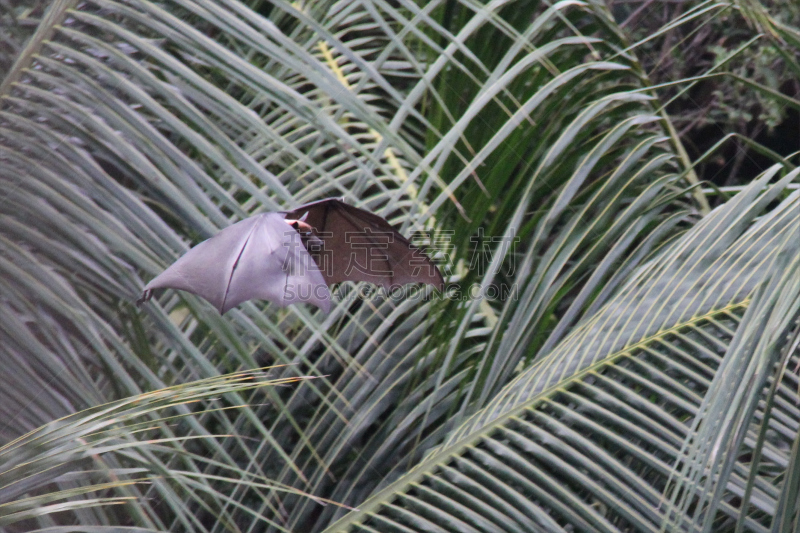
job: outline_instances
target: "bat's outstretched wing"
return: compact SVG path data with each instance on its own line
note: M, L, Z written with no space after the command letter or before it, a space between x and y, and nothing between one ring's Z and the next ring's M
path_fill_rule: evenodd
M282 307L297 302L311 303L328 312L331 304L331 296L327 286L342 281L367 281L388 289L408 283L420 282L433 285L442 290L444 285L441 273L428 257L390 226L386 220L372 213L349 205L338 199L327 199L302 206L290 212L256 215L231 226L193 248L145 286L140 303L149 299L154 289L169 288L184 290L205 298L222 313L249 299L265 299ZM312 233L301 237L296 228Z
M252 299L264 299L282 307L300 301L314 304L328 313L331 303L331 296L323 278L302 242L299 233L286 222L282 214L270 213L254 216L232 225L213 237L197 245L145 286L140 303L149 299L152 289L169 288L184 290L205 298L223 313L242 302Z
M370 212L347 204L340 199L332 198L307 204L287 213L285 218L301 220L312 228L314 234L319 240L316 246L309 244L308 251L314 258L328 286L345 280L370 282L388 289L392 287L416 282L430 284L442 290L444 285L443 278L439 270L423 252L414 246L381 217Z

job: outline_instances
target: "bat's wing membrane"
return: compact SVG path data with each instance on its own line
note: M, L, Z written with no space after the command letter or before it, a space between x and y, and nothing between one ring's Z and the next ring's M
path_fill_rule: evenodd
M282 215L275 213L258 215L259 220L240 256L238 263L234 269L224 306L225 311L252 298L265 299L282 307L298 302L312 303L327 312L330 308L331 296L323 278L313 259L307 252L298 232L285 222Z
M309 251L316 261L325 280L329 285L346 280L370 282L388 289L395 286L419 282L433 285L442 290L444 283L440 271L421 250L415 247L380 216L347 204L338 199L328 199L308 204L286 214L288 219L305 217L304 222L315 229L315 235L321 243L322 247L309 245Z
M205 298L222 313L243 302L252 299L266 299L281 307L300 301L313 304L328 312L331 298L323 277L301 242L300 235L286 223L282 214L270 213L248 218L225 229L215 236L197 245L144 287L146 297L152 289L169 288L184 290Z
M442 290L444 285L441 273L429 258L389 225L386 220L370 212L349 205L338 199L327 199L305 205L291 212L256 215L228 227L215 236L197 245L144 287L141 303L149 298L153 289L168 288L184 290L205 298L222 313L249 299L264 299L282 307L297 302L311 303L328 312L332 303L328 285L344 281L366 281L389 289L409 283L427 283ZM298 227L313 234L301 237Z

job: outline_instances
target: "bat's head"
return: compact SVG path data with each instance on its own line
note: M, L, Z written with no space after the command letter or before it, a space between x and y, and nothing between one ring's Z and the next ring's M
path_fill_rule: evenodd
M308 224L302 220L297 220L287 219L286 222L294 229L303 236L307 237L313 235L313 228Z
M308 251L312 253L319 250L323 249L324 245L320 238L315 235L313 227L304 221L305 215L302 218L297 220L293 219L286 219L287 223L300 234L302 241Z

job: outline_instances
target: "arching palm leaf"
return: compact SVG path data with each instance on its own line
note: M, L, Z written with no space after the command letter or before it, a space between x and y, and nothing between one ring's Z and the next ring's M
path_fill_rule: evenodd
M652 271L642 263L700 215L685 187L669 127L647 93L647 85L605 7L592 3L491 3L278 2L252 7L233 1L151 2L102 0L78 3L61 0L41 12L18 12L40 26L14 43L19 52L0 86L0 178L4 195L0 207L0 341L8 386L0 388L4 443L56 418L119 398L274 362L291 363L279 378L311 373L321 378L260 396L232 395L237 411L199 411L185 418L197 434L231 434L196 471L213 476L224 464L318 497L355 505L420 462L432 448L474 432L475 413L499 413L510 390L538 398L537 388L516 375L527 366L554 368L548 387L621 348L619 342L566 359L564 348L597 320L632 274ZM243 216L337 194L390 218L406 232L423 231L465 297L431 301L375 295L356 298L354 285L341 286L342 301L327 317L301 306L282 311L250 302L221 317L195 297L168 292L142 312L131 306L144 282L193 244ZM161 517L167 530L322 530L343 513L337 507L242 482L205 522L186 524L183 511L154 503L155 486L134 504ZM657 513L625 503L625 521L653 526ZM731 239L762 209L754 192L737 200L746 212ZM469 298L469 289L514 288L506 299ZM643 340L671 321L670 309L653 330L624 330ZM729 319L740 322L743 300L734 304ZM93 524L113 522L98 507ZM200 496L185 503L189 510L204 506ZM750 295L750 284L733 292Z
M561 531L569 527L584 531L649 531L685 529L690 516L713 532L738 519L749 531L768 531L777 514L783 476L797 450L790 449L797 433L797 387L784 371L789 359L797 361L797 342L786 344L786 334L796 329L800 288L796 277L800 229L800 196L796 191L757 221L763 210L799 172L789 173L780 183L760 194L765 181L777 172L777 167L674 243L656 260L639 270L616 298L578 328L547 356L508 385L486 408L448 436L447 441L412 470L366 502L328 531L448 530L479 531ZM674 484L674 495L685 505L676 512L663 500ZM760 402L771 380L768 415ZM761 456L759 470L751 470L754 454ZM714 496L711 507L703 505L711 487ZM746 490L748 506L740 507ZM732 398L740 408L729 410ZM736 360L748 356L749 366ZM779 327L765 326L775 320Z

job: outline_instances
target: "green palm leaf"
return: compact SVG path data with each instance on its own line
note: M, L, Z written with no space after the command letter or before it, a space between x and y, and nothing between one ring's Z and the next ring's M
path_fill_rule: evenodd
M257 490L293 490L253 476L234 466L213 460L213 449L224 447L227 435L194 434L191 427L192 407L210 400L218 412L231 408L218 400L233 393L269 386L285 385L298 380L270 379L265 371L251 371L217 377L150 392L95 407L53 421L0 447L0 525L30 524L33 519L73 510L81 523L88 525L104 521L94 510L103 510L105 515L121 518L130 513L151 530L166 528L158 515L137 503L147 493L171 505L176 521L190 527L202 527L202 518L180 504L182 499L206 500L204 506L222 520L226 520L221 511L231 500L217 488L222 484L251 486ZM218 473L212 475L202 473L196 468L204 464Z
M709 465L709 449L697 446L686 421L721 410L712 393L722 355L749 326L748 306L777 310L773 293L751 300L755 286L780 279L773 258L779 241L757 238L756 228L792 210L789 199L754 224L794 174L764 194L758 189L780 171L777 167L725 208L695 225L706 205L699 188L689 193L685 154L632 54L634 50L602 4L591 2L339 2L101 1L54 1L43 10L16 8L15 20L30 23L0 37L16 55L0 57L0 65L10 65L0 85L0 357L8 369L0 389L0 443L10 442L48 422L109 402L264 365L287 364L273 377L319 376L291 387L227 393L236 410L200 409L182 413L182 424L208 439L208 454L201 460L188 443L169 436L176 458L136 457L167 474L181 472L186 502L156 481L124 504L133 517L123 524L105 504L128 496L127 489L104 488L110 500L59 499L63 513L37 522L45 529L77 521L90 529L105 524L177 531L323 530L347 512L323 499L359 507L379 521L384 510L408 524L455 520L455 529L485 528L502 520L554 529L573 511L578 528L657 527L667 518L708 524L718 516L735 516L736 506L720 496L736 491L770 516L793 512L767 479L722 461L713 480L692 464ZM462 297L427 298L358 293L366 288L344 283L337 307L326 317L302 306L282 310L251 301L221 317L199 298L169 291L141 311L131 306L145 282L195 243L247 215L335 195L380 213L406 232L421 231ZM756 392L739 398L739 419L728 422L725 442L743 446L736 424L748 423ZM704 2L684 18L712 17L721 7ZM571 440L567 455L541 445L557 437ZM505 298L471 298L497 287L510 289ZM753 437L780 449L767 429ZM783 402L767 415L783 421ZM228 472L244 473L233 488ZM695 515L677 517L697 501ZM679 471L680 453L693 458ZM625 439L629 426L641 440Z
M774 382L769 415L757 448L758 426L748 426L751 420L765 419L762 391L769 381L781 377L772 370L782 353L785 362L796 353L796 342L788 352L782 338L795 328L798 311L797 259L800 243L800 196L795 192L759 219L755 220L798 174L796 170L761 194L764 183L778 171L777 166L728 204L712 213L660 256L637 273L615 299L577 329L546 357L509 384L487 407L449 435L445 443L413 469L328 530L382 531L428 529L554 531L568 527L594 531L657 531L670 520L675 523L666 529L684 528L689 504L693 504L695 519L712 531L728 520L740 519L746 530L768 531L781 494L779 470L785 472L796 430L787 431L786 422L797 416L797 390L792 381ZM673 507L662 505L665 492L672 484L684 507L672 515ZM738 514L746 486L755 517ZM751 471L750 458L756 449L763 456L763 471ZM760 370L757 382L736 358L750 356L752 372ZM712 507L705 507L703 498L716 486ZM720 431L718 420L741 428ZM759 342L747 341L747 337L771 332ZM730 411L732 395L743 407ZM779 327L767 328L764 322L779 321ZM761 312L768 305L774 314ZM722 417L737 415L729 422Z

